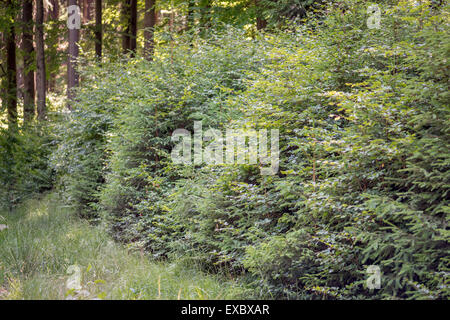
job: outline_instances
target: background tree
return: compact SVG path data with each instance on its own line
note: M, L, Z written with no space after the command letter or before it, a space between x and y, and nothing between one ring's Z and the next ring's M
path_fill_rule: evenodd
M261 1L259 0L255 0L256 12L257 10L256 19L256 24L257 30L261 30L267 27L267 22L263 17L263 11L261 5Z
M84 23L88 23L91 19L92 2L94 1L90 0L83 0L83 21Z
M36 73L37 104L37 109L38 119L42 120L45 119L46 113L46 77L45 58L44 45L45 47L44 38L44 9L43 0L37 0L36 3L36 66L37 64Z
M5 87L6 91L5 102L8 115L8 125L10 129L14 129L17 125L17 94L16 71L16 56L15 33L15 21L14 4L12 0L8 0L6 4L7 4L8 24L7 29L4 35L6 47L6 73L5 80L6 84Z
M132 52L132 56L136 55L137 39L137 0L131 0L130 3L130 51Z
M122 17L124 25L124 30L122 38L122 47L124 55L131 52L131 56L134 56L136 52L137 25L137 0L125 0L122 5Z
M186 28L187 30L191 30L193 27L195 22L194 19L194 14L195 0L188 0L187 9L186 24Z
M62 24L59 19L60 11L60 4L59 0L52 0L47 2L48 5L44 13L46 17L45 19L46 23L45 38L46 49L45 53L46 61L47 87L47 92L51 92L55 93L59 88L56 82L57 78L60 73L60 69L62 62L63 52L61 51L60 44L64 41L64 37L61 36L61 32L62 28L66 28L66 23Z
M99 60L100 61L101 61L102 53L102 1L100 0L95 0L95 53Z
M78 43L79 39L79 29L75 27L73 28L69 28L68 60L67 75L68 83L67 81L68 106L69 110L72 109L70 101L73 99L73 88L77 86L79 81L79 76L77 70L77 60L79 53ZM78 5L76 0L69 0L68 2L69 6ZM78 13L69 12L69 15L73 15Z
M23 74L24 88L23 93L24 123L28 123L33 119L35 112L35 95L34 72L34 58L33 33L33 0L22 0L22 20L23 24L22 29L22 39L23 61L24 64L23 69Z
M154 52L154 28L156 24L156 7L155 9L156 1L154 0L146 0L145 3L144 29L144 55L147 60L152 60Z
M212 6L212 1L210 0L199 0L200 14L200 27L202 28L202 32L209 28L211 24Z

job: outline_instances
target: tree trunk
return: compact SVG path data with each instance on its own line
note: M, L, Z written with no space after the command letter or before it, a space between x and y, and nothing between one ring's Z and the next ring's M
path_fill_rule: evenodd
M124 54L128 53L130 49L129 33L130 33L129 25L130 15L130 0L124 0L122 3L121 12L123 28L122 39L122 49Z
M208 32L208 30L211 26L211 7L212 0L199 0L198 7L199 5L199 15L200 13L199 22L199 35L203 38L207 36Z
M74 97L73 89L78 85L79 80L79 76L77 70L77 60L79 53L78 43L79 39L79 28L69 28L69 34L68 61L67 72L68 80L67 84L68 104L68 109L72 110L71 102ZM68 0L68 6L77 5L77 0ZM69 12L69 14L77 14Z
M36 76L37 102L37 109L38 119L41 120L45 119L46 115L46 73L45 64L44 41L44 15L43 0L37 0L36 3L36 59L37 63Z
M50 15L51 15L52 20L57 20L59 17L59 0L52 0L51 2L52 6L52 10Z
M131 5L130 28L130 33L131 31L130 40L130 44L131 56L135 56L137 44L137 0L131 0Z
M96 55L99 61L101 61L102 53L102 0L95 0L95 51Z
M23 24L22 47L24 57L23 59L24 63L23 70L24 92L23 91L24 99L24 124L31 122L35 114L35 95L34 72L34 58L33 35L33 0L23 0L22 7L23 12L22 19Z
M144 28L144 55L149 62L153 59L154 51L154 28L156 24L156 19L155 0L146 0L145 5Z
M267 21L264 19L260 17L257 17L257 23L256 21L257 29L257 30L261 30L265 29L267 25Z
M17 127L17 93L16 70L16 53L15 36L15 32L14 19L10 19L13 21L8 21L8 30L5 31L6 59L6 93L5 101L8 115L8 128L14 131ZM12 8L12 0L9 0L6 5Z
M255 0L255 4L257 12L256 22L256 26L257 30L261 30L265 29L267 25L267 21L262 17L262 10L261 6L259 2L260 2L259 0Z
M200 0L200 25L203 30L201 31L205 32L210 26L211 22L211 0Z
M88 23L91 19L91 8L92 0L83 0L83 21L84 23Z
M122 10L123 21L125 26L123 34L122 43L123 53L126 54L131 52L131 56L135 56L136 50L137 23L137 0L124 0Z
M195 0L188 0L188 4L186 22L186 30L190 30L193 28L194 24L194 14Z
M47 92L55 92L56 88L56 78L58 74L59 68L59 64L57 68L54 67L52 62L54 55L57 55L59 51L59 45L60 37L59 34L56 38L54 43L47 45L54 48L49 48L50 52L47 51L46 59L47 63L46 65L47 69L50 69L48 82L47 85ZM59 8L60 10L59 0L51 0L51 10L48 15L48 22L50 20L54 22L58 21L59 17Z

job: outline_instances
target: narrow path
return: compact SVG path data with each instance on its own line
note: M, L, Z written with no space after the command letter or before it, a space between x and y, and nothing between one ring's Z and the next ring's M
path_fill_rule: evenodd
M114 242L101 227L95 227L78 218L67 208L61 205L53 193L43 199L30 201L11 213L0 212L0 278L0 299L224 299L237 298L244 291L239 285L215 275L207 275L180 261L171 264L154 262L137 254L130 253L122 246Z

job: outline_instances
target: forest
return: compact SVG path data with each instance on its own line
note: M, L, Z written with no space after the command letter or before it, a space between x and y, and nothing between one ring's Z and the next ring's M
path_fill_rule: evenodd
M382 300L448 300L450 296L450 97L449 92L450 4L444 0L112 0L0 0L0 300L83 299L125 299Z

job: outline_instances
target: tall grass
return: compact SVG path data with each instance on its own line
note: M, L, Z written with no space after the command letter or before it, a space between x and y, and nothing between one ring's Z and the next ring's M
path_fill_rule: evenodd
M113 242L101 226L92 226L76 217L74 213L60 204L55 194L50 194L43 199L30 201L13 212L0 212L0 223L9 227L0 231L0 299L217 299L225 299L238 298L246 291L234 281L215 275L204 274L196 268L179 262L168 263L151 261L144 255L130 252L121 245ZM79 267L81 278L81 288L71 289L67 287L67 281L71 275L66 272L71 265Z

